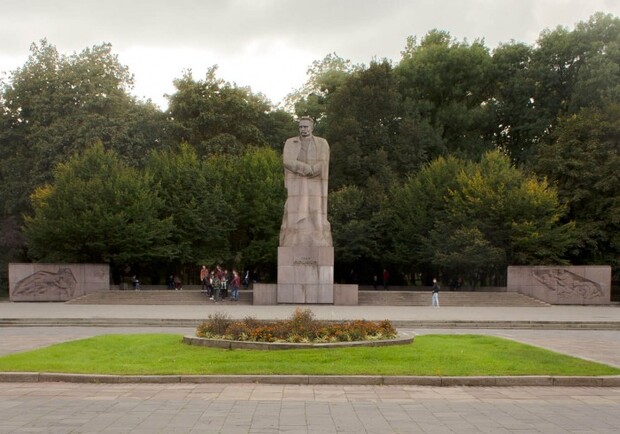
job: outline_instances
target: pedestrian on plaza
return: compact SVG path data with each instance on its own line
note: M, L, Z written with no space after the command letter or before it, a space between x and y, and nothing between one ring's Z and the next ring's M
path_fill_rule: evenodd
M432 296L432 307L436 307L439 308L439 294L440 286L436 278L433 279Z
M222 287L223 294L223 298L227 298L229 297L229 293L228 291L229 285L232 279L232 275L229 273L227 269L224 269L223 272L224 277Z
M175 275L174 278L174 286L175 290L182 290L182 282L179 276L177 275Z
M251 270L247 269L244 277L242 283L245 289L247 290L250 284L250 271Z
M387 268L384 268L382 278L383 276L383 286L384 290L387 290L388 288L389 282L389 278L390 276L388 271Z
M231 286L231 300L234 301L238 301L239 299L239 287L241 284L241 279L237 271L235 270L234 269L232 273L233 275L230 286Z
M217 302L218 300L219 288L219 278L218 280L214 271L211 271L209 281L209 283L211 291L209 298L209 299Z
M206 266L204 265L203 265L200 270L201 291L207 291L208 293L208 278L209 272Z

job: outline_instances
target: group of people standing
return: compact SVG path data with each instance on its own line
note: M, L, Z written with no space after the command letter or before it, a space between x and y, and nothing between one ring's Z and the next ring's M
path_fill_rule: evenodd
M239 291L241 284L241 278L238 272L234 270L230 273L219 265L216 266L214 270L209 271L209 270L204 264L200 270L201 291L205 291L210 300L212 300L216 302L227 298L230 294L230 301L239 301Z

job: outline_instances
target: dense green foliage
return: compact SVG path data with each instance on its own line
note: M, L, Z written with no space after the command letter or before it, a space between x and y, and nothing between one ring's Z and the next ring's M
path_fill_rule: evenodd
M535 169L547 175L557 185L559 196L566 204L570 212L569 217L576 222L580 241L569 258L576 263L606 263L618 267L620 263L620 176L619 172L620 162L620 104L615 103L599 108L584 108L575 114L562 118L555 132L553 141L547 146L541 147Z
M392 194L393 227L399 227L399 231L393 233L395 258L405 264L419 264L453 279L464 277L471 281L482 275L500 275L507 265L563 263L562 255L576 241L572 223L558 224L564 213L556 193L545 181L538 181L512 166L508 158L495 150L483 155L480 163L461 161L453 157L438 159L420 171L403 185L395 188Z
M81 154L71 157L67 163L62 163L55 169L53 184L40 187L33 193L32 200L35 211L33 217L26 217L25 234L29 241L30 254L47 262L74 262L124 264L162 258L168 256L171 227L170 218L159 218L164 203L157 191L152 189L153 181L139 171L124 164L113 151L106 151L99 142Z
M412 345L382 347L315 349L272 351L248 350L230 350L184 345L181 335L159 334L138 335L106 335L54 345L37 350L8 355L0 358L0 371L11 372L51 372L128 375L369 375L463 376L542 375L573 376L619 375L620 369L500 338L476 335L436 335L418 336Z
M616 280L620 274L618 182L618 141L620 134L620 18L598 13L573 28L543 29L535 46L512 41L491 50L481 41L458 41L443 31L433 30L420 39L409 37L398 63L376 58L367 65L354 65L332 53L309 66L307 83L287 98L286 107L297 115L309 114L317 119L316 134L326 138L331 146L329 217L332 223L338 281L355 276L364 284L387 266L396 285L421 274L425 282L432 275L466 278L471 285L502 283L506 265L551 263L612 264ZM274 279L279 226L285 197L280 154L284 140L296 133L293 114L276 108L262 96L217 78L215 66L200 80L189 71L176 81L167 111L129 96L133 78L105 43L65 57L45 40L33 45L27 62L0 84L0 260L105 261L115 266L116 280L123 272L140 273L145 281L159 282L169 272L185 273L184 282L197 281L196 265L221 263L230 268L259 270L268 279ZM6 266L0 270L0 287L6 284Z

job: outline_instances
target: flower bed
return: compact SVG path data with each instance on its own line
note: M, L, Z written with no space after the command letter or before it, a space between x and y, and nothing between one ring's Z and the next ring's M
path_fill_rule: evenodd
M275 349L304 348L310 347L317 348L358 345L388 345L410 343L413 338L398 338L396 330L388 319L377 322L361 320L337 323L316 320L311 310L298 308L289 319L277 321L260 321L252 317L248 317L242 320L232 320L227 314L217 313L210 315L208 320L198 326L195 337L187 337L183 340L189 344L215 346L225 348L240 348ZM237 345L242 342L246 345Z

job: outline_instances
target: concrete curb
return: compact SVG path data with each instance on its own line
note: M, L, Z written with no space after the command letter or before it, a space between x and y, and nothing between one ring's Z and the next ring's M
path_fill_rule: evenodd
M36 383L53 382L119 384L132 383L167 384L186 383L196 384L207 383L247 383L293 385L397 385L455 387L506 387L529 386L582 387L620 387L620 376L496 376L449 377L433 376L367 376L291 375L144 375L134 376L57 373L13 372L0 372L0 383Z
M392 324L397 328L434 328L457 329L534 329L557 330L620 330L620 321L549 321L481 320L477 321L463 320L392 320ZM194 328L203 323L205 319L168 319L146 318L2 318L0 322L0 327L74 327L78 326L91 327L177 327Z
M183 342L189 345L228 349L241 349L264 350L262 351L273 350L306 349L337 348L366 347L380 347L398 345L407 345L413 343L414 337L399 336L392 339L356 341L351 341L328 343L307 343L273 342L240 341L221 339L205 338L194 336L183 336Z

